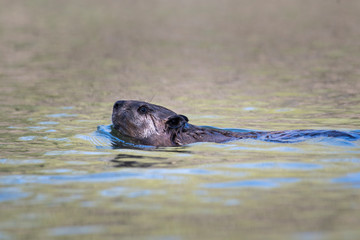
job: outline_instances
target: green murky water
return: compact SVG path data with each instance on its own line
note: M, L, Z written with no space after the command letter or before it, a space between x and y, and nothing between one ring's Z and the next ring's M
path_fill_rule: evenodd
M106 139L98 135L97 128L106 128L110 123L112 104L118 99L135 99L151 101L188 116L192 124L241 129L276 130L309 128L317 129L360 130L360 27L360 3L356 1L220 1L154 1L14 1L0 0L0 213L0 239L257 239L360 239L360 143L333 139L317 139L291 144L270 143L252 140L230 142L225 144L201 143L182 147L151 150L111 149Z

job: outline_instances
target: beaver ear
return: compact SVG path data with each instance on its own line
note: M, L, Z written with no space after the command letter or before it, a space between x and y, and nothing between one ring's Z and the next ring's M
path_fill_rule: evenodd
M187 122L189 122L188 116L187 118L185 115L178 115L184 118L183 119Z
M166 120L166 124L167 124L169 128L177 128L183 125L183 124L185 124L183 123L188 121L188 118L186 116L180 115L176 115L169 117L167 121Z

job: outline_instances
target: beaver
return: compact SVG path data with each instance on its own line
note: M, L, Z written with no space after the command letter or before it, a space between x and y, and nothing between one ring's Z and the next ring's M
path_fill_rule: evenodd
M241 139L254 139L277 142L298 142L310 137L341 137L350 140L356 140L357 138L349 133L335 130L302 130L268 131L254 131L240 132L221 129L210 127L204 127L193 125L189 123L189 118L184 115L178 114L173 111L161 106L141 101L129 100L120 100L115 103L113 107L112 119L114 134L126 141L135 144L159 147L179 146L199 142L210 142L221 143Z

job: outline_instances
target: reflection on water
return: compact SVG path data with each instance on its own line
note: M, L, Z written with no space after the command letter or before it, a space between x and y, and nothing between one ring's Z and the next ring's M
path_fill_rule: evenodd
M360 64L359 34L360 6L358 1L247 1L245 5L235 0L134 1L96 0L60 1L15 1L3 0L0 4L0 239L146 239L155 240L206 239L295 240L324 239L360 239L360 190L360 94L359 68ZM328 137L320 134L289 143L248 139L223 143L199 143L173 148L157 148L129 144L111 135L111 111L113 103L120 99L136 99L162 105L189 117L191 123L243 132L252 130L270 131L314 129L319 133L331 129L350 134L355 137Z
M5 165L7 164L14 165L31 164L45 163L45 161L44 160L36 159L19 160L7 159L0 159L0 163Z
M0 188L0 202L9 201L14 201L21 198L27 197L30 194L22 192L21 189L20 189L13 187L6 187L4 188Z
M97 233L104 231L104 229L102 226L98 226L94 225L96 226L85 226L59 227L49 229L49 235L54 236L58 236L75 235L87 234L85 235Z
M344 183L350 185L352 187L356 188L360 188L360 172L358 172L354 173L348 174L345 176L333 179L333 182L342 183Z
M272 169L276 168L280 169L305 170L310 170L322 168L322 165L309 163L302 163L298 162L290 163L282 163L267 162L263 163L245 163L235 164L231 165L231 167L240 168L245 168L264 169Z
M291 183L299 181L299 179L293 178L274 178L270 179L261 179L249 180L232 182L218 183L213 183L207 184L203 187L208 188L221 188L219 189L228 188L241 188L245 187L264 188L272 188L281 186L281 183Z
M76 182L90 182L88 183L97 182L114 182L126 179L126 180L133 179L156 179L177 180L182 179L177 176L173 176L166 174L158 174L158 172L149 172L145 173L133 172L126 171L126 172L120 171L122 172L108 172L91 174L87 174L59 175L48 175L44 176L40 175L14 175L3 177L5 176L0 176L1 185L15 185L32 183L43 184L62 184ZM60 173L67 172L71 170L60 170L59 174Z
M232 234L238 235L247 230L246 224L267 226L282 229L277 224L285 225L292 230L295 237L302 239L308 235L293 223L306 218L305 228L311 229L314 224L319 230L329 214L340 211L344 204L351 207L334 220L338 225L342 225L342 219L352 215L357 206L352 203L360 199L360 194L355 192L359 187L359 139L321 136L288 143L246 139L219 144L213 143L198 143L180 147L158 148L130 144L111 134L111 125L97 125L97 121L87 121L85 116L73 114L78 109L70 108L68 114L58 115L56 122L49 120L52 116L47 109L36 113L28 124L11 124L7 138L25 147L22 152L8 144L1 159L0 192L0 205L7 218L0 219L0 228L5 230L2 236L11 238L18 235L14 228L14 222L26 227L26 234L36 233L45 238L104 236L112 233L134 235L139 227L138 223L143 223L142 231L147 232L147 225L158 230L166 226L165 236L173 233L172 223L181 230L177 236L183 236L185 231L197 231L197 226L188 225L189 219L198 219L201 223L221 229L235 221L241 223L243 227L231 229ZM295 215L289 215L294 208L304 209ZM117 222L125 222L126 228L118 229ZM54 210L50 215L44 209L49 207ZM32 218L21 218L23 214L31 214ZM215 225L209 215L219 219ZM359 131L347 130L356 137ZM159 215L157 221L152 221L154 213ZM327 206L328 201L342 204ZM245 129L231 129L231 131L250 131ZM32 219L43 219L35 224ZM291 218L284 224L283 218ZM258 215L266 216L259 221ZM161 232L153 236L162 236ZM176 217L169 222L172 215ZM39 231L36 227L44 229Z

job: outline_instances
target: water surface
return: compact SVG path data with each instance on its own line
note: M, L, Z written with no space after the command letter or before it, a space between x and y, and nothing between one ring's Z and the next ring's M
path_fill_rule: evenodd
M189 117L192 124L239 130L330 129L344 131L359 131L360 127L360 52L359 37L360 5L358 1L211 1L75 1L5 1L0 1L0 212L0 239L257 239L359 239L360 209L360 142L334 138L318 138L292 143L280 143L255 140L241 140L221 144L199 143L181 147L150 149L112 148L108 133L113 102L120 99L146 100L164 106Z

